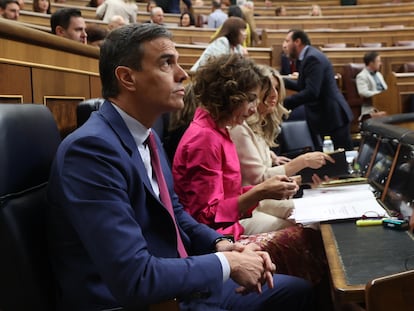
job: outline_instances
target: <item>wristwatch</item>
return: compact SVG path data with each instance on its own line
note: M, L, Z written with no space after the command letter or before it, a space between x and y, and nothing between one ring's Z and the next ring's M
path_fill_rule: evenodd
M230 243L234 243L234 240L232 236L224 236L220 237L214 240L214 243L213 244L215 248L216 244L220 242L221 241L226 240L230 242Z

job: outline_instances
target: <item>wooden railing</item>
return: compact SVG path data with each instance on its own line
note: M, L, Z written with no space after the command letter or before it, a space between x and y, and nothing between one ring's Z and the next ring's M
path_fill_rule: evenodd
M339 15L348 15L371 14L405 13L414 11L414 3L412 2L407 3L371 4L350 6L330 5L321 6L321 10L324 16ZM311 4L309 1L307 5L297 6L292 5L292 2L285 2L285 6L288 16L305 16L309 15ZM276 4L269 7L264 6L260 6L254 1L255 5L254 9L254 13L260 16L275 16L275 10L277 6ZM207 15L212 12L208 2L205 6L195 6L193 7L195 14L202 14ZM139 4L140 11L145 11L145 4Z
M380 28L358 29L325 29L327 30L309 29L305 30L310 38L312 45L322 47L328 43L346 43L348 47L358 47L365 43L380 43L384 46L394 46L398 41L409 40L414 40L414 27L406 27L402 28ZM263 46L281 45L285 39L287 34L287 30L265 29L262 33L262 42Z
M414 73L399 73L391 72L386 78L388 86L388 90L381 93L375 99L375 104L379 109L387 111L388 114L397 114L409 112L413 112L411 106L414 100Z
M45 105L52 111L62 136L66 135L76 127L76 107L79 102L85 99L101 96L101 87L98 68L99 50L95 47L85 45L38 30L29 28L21 25L17 22L0 19L0 103L32 103Z
M307 29L322 28L343 29L347 29L351 27L358 27L367 26L371 28L380 28L385 26L394 25L414 26L414 13L409 12L407 13L373 14L369 15L339 16L330 16L314 17L308 16L304 17L292 16L281 17L259 16L255 17L256 27L262 29L289 29L294 28Z
M414 50L414 46L398 46L394 47L390 47L374 48L381 55L382 67L382 72L385 77L389 75L392 71L397 72L402 64L410 62L413 60ZM372 48L321 48L321 50L329 59L333 65L335 72L342 74L343 66L350 63L361 63L364 54L367 52L372 50Z

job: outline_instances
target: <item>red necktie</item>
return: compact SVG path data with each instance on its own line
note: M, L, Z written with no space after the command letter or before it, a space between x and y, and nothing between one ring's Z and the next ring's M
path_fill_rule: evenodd
M169 194L167 186L161 167L159 157L157 150L157 145L152 131L149 136L148 143L149 148L151 155L151 164L157 180L159 188L161 202L163 203L173 220L176 229L177 243L177 249L180 256L182 258L188 257L188 255L183 244L179 230L176 223L173 208Z

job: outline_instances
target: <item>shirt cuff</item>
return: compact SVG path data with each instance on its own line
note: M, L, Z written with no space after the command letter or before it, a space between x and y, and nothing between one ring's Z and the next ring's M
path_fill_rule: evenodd
M220 252L215 252L217 253L214 253L219 259L222 266L223 278L223 283L227 281L230 277L230 266L228 261L224 254Z

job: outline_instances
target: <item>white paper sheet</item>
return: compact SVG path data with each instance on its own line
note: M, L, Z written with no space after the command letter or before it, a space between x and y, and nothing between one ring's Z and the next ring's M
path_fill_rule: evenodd
M359 218L364 214L368 212L375 212L382 216L388 216L386 212L378 202L371 190L369 185L364 184L360 185L350 185L341 187L323 188L312 189L305 192L303 198L295 199L294 202L295 207L293 217L297 223L305 223L323 221Z

